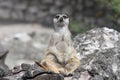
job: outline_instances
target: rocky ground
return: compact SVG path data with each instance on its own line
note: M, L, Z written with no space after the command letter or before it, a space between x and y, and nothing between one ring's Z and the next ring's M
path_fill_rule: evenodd
M48 30L48 34L44 33L45 34L41 36L43 33L41 33L38 34L36 30L36 35L32 30L32 34L31 32L23 33L19 33L15 34L8 38L8 36L5 38L1 40L1 43L4 47L5 48L1 47L0 52L0 62L1 66L6 66L6 68L0 67L0 80L45 80L120 80L120 64L119 66L120 60L120 33L112 29L110 29L105 27L103 28L95 28L86 32L82 34L78 34L74 39L74 46L78 53L79 58L81 63L81 66L77 69L73 75L74 76L64 77L62 75L44 71L37 63L29 64L35 60L40 60L41 57L43 57L43 53L46 47L40 52L40 49L43 49L41 45L46 45L47 47L48 42L46 42L46 40L49 41L48 38L48 37L52 31L53 30ZM4 60L5 58L5 62L10 68L13 67L11 64L15 66L13 69L9 70L9 68L4 64ZM42 40L45 37L45 39L41 41L41 37L42 37ZM10 51L8 54L8 50ZM39 35L38 37L35 36ZM39 52L39 55L35 55L38 54ZM33 31L35 29L34 27ZM36 53L34 52L35 50L36 52ZM39 32L38 28L37 29ZM6 48L8 49L3 49ZM24 63L26 62L27 64ZM35 43L36 41L36 45ZM7 54L7 58L6 56Z

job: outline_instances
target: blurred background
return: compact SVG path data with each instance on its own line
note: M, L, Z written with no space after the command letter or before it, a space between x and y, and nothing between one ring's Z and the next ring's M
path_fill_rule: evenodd
M120 31L120 0L0 0L0 40L2 45L10 51L7 56L5 63L11 68L16 65L18 65L24 62L29 63L34 63L32 62L41 60L49 42L49 37L53 30L52 19L53 16L58 13L65 13L69 15L70 17L70 29L72 33L74 36L79 33L82 33L93 28L98 27L107 27L112 28L118 31Z

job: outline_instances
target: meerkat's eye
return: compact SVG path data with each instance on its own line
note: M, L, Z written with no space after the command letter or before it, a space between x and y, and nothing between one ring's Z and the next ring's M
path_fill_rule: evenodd
M68 18L65 14L63 17L64 18Z
M57 16L54 17L58 19L59 17L59 16L58 14Z

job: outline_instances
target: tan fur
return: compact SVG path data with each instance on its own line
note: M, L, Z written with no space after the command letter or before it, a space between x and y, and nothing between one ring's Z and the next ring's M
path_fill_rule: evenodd
M79 67L80 63L79 58L78 60L77 54L75 50L72 45L71 36L70 32L68 28L63 29L63 28L60 28L64 30L58 32L54 31L54 32L51 36L49 46L46 52L45 58L42 60L40 64L44 66L44 69L57 73L61 73L67 75L68 75L74 72L74 70L75 70Z

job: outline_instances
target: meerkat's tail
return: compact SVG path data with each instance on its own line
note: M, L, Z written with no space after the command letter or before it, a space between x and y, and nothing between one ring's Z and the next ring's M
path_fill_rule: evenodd
M42 64L36 61L34 62L45 70L48 71L48 68Z

